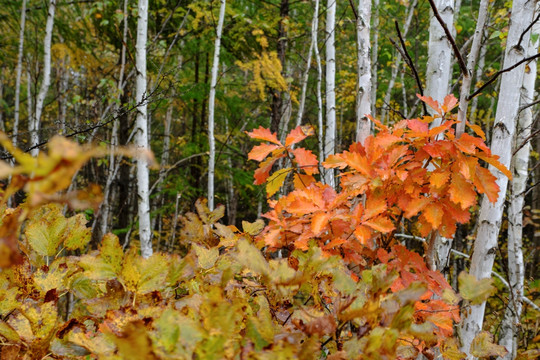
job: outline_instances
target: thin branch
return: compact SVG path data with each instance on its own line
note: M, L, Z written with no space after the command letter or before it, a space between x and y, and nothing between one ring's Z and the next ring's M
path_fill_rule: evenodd
M201 156L208 155L208 152L206 152L202 153L194 154L185 158L179 160L174 164L170 166L167 170L162 173L152 186L149 191L149 194L151 194L160 182L163 181L169 172L177 167L183 163L193 158Z
M358 20L358 14L355 8L355 6L353 2L353 0L349 0L350 5L352 9L355 19L356 20Z
M525 34L529 31L540 18L540 11L537 16L525 30L524 30L520 36L519 40L517 44L518 49L521 45L521 43Z
M540 99L539 99L527 104L526 104L520 107L518 111L518 113L527 109L527 108L531 107L540 103Z
M467 97L467 100L470 100L479 94L484 89L489 85L495 81L500 75L504 73L512 70L522 64L533 60L539 57L540 57L540 53L531 56L523 59L515 64L505 69L501 70L496 73L485 83L473 93Z
M424 97L424 93L421 81L417 71L411 58L406 48L404 39L403 38L397 21L395 21L395 26L403 51L401 51L395 42L391 38L390 40L402 55L402 56L406 61L413 73L417 83L419 89L419 93ZM428 113L425 103L422 103L424 110L424 115Z
M461 71L464 75L468 75L467 67L458 47L453 37L445 23L441 17L439 13L433 0L428 0L435 16L442 27L445 33L447 38L451 45L454 51L455 56L458 58L458 63Z

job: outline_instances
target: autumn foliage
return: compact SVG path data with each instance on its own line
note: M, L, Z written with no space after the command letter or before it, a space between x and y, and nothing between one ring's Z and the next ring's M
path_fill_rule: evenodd
M491 295L493 288L489 280L477 281L466 273L459 276L460 294L454 292L441 273L428 268L422 255L406 248L394 235L410 223L413 235L431 239L437 233L450 238L458 223L468 222L479 192L493 201L499 196L495 178L483 165L489 163L509 175L490 152L478 127L470 126L475 136L465 134L457 139L453 133L455 98L449 95L441 106L429 98L420 98L436 111L437 116L404 120L389 128L374 119L376 134L366 140L365 145L354 144L345 152L329 156L322 165L311 151L297 146L314 131L309 127L295 128L282 144L267 128L254 129L248 136L264 142L251 150L248 157L261 163L255 173L255 184L266 184L269 207L265 221L243 222L242 230L219 223L225 212L222 206L211 212L201 200L196 205L197 212L181 215L182 229L179 234L179 253L159 253L142 260L135 245L126 250L115 235L105 234L97 250L89 247L91 233L83 214L65 217L59 204L91 208L99 194L85 200L79 192L57 194L70 184L51 180L74 174L91 156L103 156L106 151L84 149L59 137L51 143L49 152L34 160L18 152L4 138L3 143L19 163L14 169L2 163L2 177L13 176L5 195L24 188L29 200L15 209L7 209L4 195L0 231L0 335L3 341L1 359L88 358L105 359L323 359L413 359L420 353L433 360L436 347L445 359L463 359L452 329L460 317L460 299L476 303ZM491 343L490 335L482 332L472 346L473 354L485 358L506 351ZM340 169L338 190L317 181L318 173L328 168ZM277 197L279 189L290 181L294 190ZM429 128L437 117L442 125ZM58 145L70 151L59 151Z

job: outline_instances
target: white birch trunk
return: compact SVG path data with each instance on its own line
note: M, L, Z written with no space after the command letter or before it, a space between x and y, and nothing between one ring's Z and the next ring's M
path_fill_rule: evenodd
M327 36L326 45L326 118L325 149L325 157L335 153L336 125L335 83L336 66L335 57L335 21L337 0L327 0L326 29ZM335 188L334 169L326 169L325 176L325 183Z
M357 71L358 75L356 105L356 141L364 144L366 138L370 135L371 129L371 122L367 116L371 111L371 72L370 49L370 32L371 10L371 0L359 0L358 5L356 29L357 35Z
M460 92L460 98L458 112L458 122L456 133L458 137L465 131L465 124L467 120L467 111L469 102L467 98L470 92L473 72L475 70L476 64L480 50L486 22L487 18L489 0L481 0L479 7L477 22L473 38L473 40L470 52L468 56L467 73L463 77Z
M524 263L522 245L523 215L523 209L527 184L529 159L531 146L529 142L533 123L533 116L532 107L528 107L519 114L519 118L514 147L517 151L513 160L513 175L508 213L508 267L510 291L508 303L501 326L500 335L500 345L505 346L508 351L507 355L500 359L509 360L515 359L517 354L518 338L518 326L521 318L524 283ZM535 100L535 82L537 74L537 64L535 60L529 63L529 71L525 72L523 81L521 105L525 105ZM529 43L528 56L537 54L539 42L537 37L535 43ZM533 28L532 34L540 34L540 27L537 23ZM537 6L537 14L540 9Z
M316 93L318 110L317 114L318 134L319 156L319 163L322 163L324 160L324 136L323 113L322 90L322 67L320 54L318 46L318 22L319 4L319 0L315 0L314 20L315 18L314 25L312 35L314 38L314 49L317 67L317 80Z
M14 114L13 133L13 142L14 146L17 146L18 129L19 125L20 109L20 92L22 72L22 65L24 46L25 18L26 20L26 0L22 0L21 15L20 25L19 40L17 62L16 72L15 95Z
M391 76L387 90L384 99L384 103L380 118L381 122L385 123L388 112L388 107L391 101L391 94L394 87L398 72L400 71L402 63L402 57L401 52L397 51L395 63L395 67L392 67ZM402 35L405 40L411 25L412 19L418 0L414 0L411 4L407 11L406 21L402 30ZM402 88L405 92L405 85L402 79ZM408 112L404 109L404 115ZM403 104L406 105L406 103Z
M137 109L135 141L137 148L143 152L148 151L147 107L146 91L147 87L146 64L147 31L148 25L148 0L138 0L138 7L137 35L136 50L136 66L137 70L136 85L136 97ZM141 250L141 255L145 258L149 257L153 254L151 238L150 204L149 197L149 174L148 161L146 155L141 154L137 159L137 180L138 202L139 228L139 234Z
M214 125L215 99L216 88L219 64L219 58L221 43L221 38L225 14L226 0L220 0L220 10L218 23L216 31L216 37L215 42L213 63L211 73L211 79L209 99L208 133L209 139L209 154L208 177L208 206L211 212L214 210L214 184L215 162L215 148Z
M372 41L371 62L372 66L371 81L371 114L374 118L377 116L376 111L377 92L378 80L377 68L378 60L378 48L379 26L379 0L373 0L372 8L374 10L372 22L372 34L373 38Z
M426 84L425 95L431 97L438 102L442 102L448 93L451 76L451 61L453 54L451 45L440 23L431 10L431 15L429 33L428 54L428 58L426 74ZM454 12L454 0L436 0L435 4L442 19L449 28L452 27ZM442 119L438 118L432 124L433 127L440 125ZM429 107L427 111L431 111Z
M302 87L299 107L297 115L296 123L296 127L300 126L302 122L303 113L304 111L308 80L309 80L309 74L311 67L312 56L314 48L317 47L318 16L319 2L320 1L316 0L314 14L312 22L311 31L311 40L307 58L306 67L302 79Z
M37 156L40 149L36 147L39 143L39 132L41 117L46 96L50 85L51 77L51 50L52 36L56 6L56 0L50 0L45 31L44 44L44 54L43 77L40 89L37 96L35 110L33 114L33 130L30 135L31 139L30 146L33 148L31 152L32 156Z
M476 70L475 79L476 84L481 80L484 73L485 59L487 51L487 45L482 43L478 60L478 65ZM475 123L477 115L478 96L477 96L472 99L470 111L469 110L470 116L470 121L473 125ZM485 37L485 30L484 35Z
M471 260L470 273L478 279L490 278L498 242L498 236L502 220L507 187L508 178L491 165L490 170L496 177L500 191L497 201L493 203L489 202L486 196L483 197L478 221L479 225ZM502 75L491 145L492 154L500 156L499 161L508 168L510 167L512 142L515 130L515 121L518 113L520 93L520 89L522 85L525 64L524 64ZM531 22L535 8L535 0L514 0L512 8L503 68L509 67L524 58L525 52L522 46L517 46L520 36ZM470 347L472 341L482 328L486 303L478 305L471 305L463 314L463 319L460 326L462 349L471 360ZM522 44L528 44L531 32L527 32L523 37Z

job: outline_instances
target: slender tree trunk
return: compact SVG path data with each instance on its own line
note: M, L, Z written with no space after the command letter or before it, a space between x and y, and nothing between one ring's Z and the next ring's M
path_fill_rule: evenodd
M434 15L431 13L429 33L428 54L428 58L426 74L426 87L425 94L431 97L438 102L442 102L448 93L451 76L451 60L453 55L451 45L444 32L442 27ZM454 12L454 0L436 0L435 3L440 14L447 27L452 27ZM432 127L440 125L442 119L437 119L432 123Z
M513 161L513 178L511 184L511 190L508 213L508 267L510 291L509 302L506 308L500 331L500 344L506 347L508 354L502 359L511 360L516 358L518 344L518 326L521 318L525 271L522 246L523 224L523 209L528 176L528 168L531 145L529 142L533 123L532 107L528 107L519 114L518 126L516 132L514 148L515 155ZM521 105L525 105L535 100L535 82L537 74L537 62L532 60L529 64L529 71L525 72L523 81ZM527 57L537 53L539 42L537 37L534 42L530 42ZM538 34L540 28L537 24L533 29L532 33ZM537 6L537 14L540 9Z
M39 132L42 112L45 100L51 81L51 50L52 36L56 6L56 0L50 0L49 4L48 13L45 31L44 44L44 56L43 77L40 89L37 96L35 111L33 114L33 130L30 135L31 136L31 140L30 144L32 148L31 154L36 157L39 152L39 148L37 146L39 143Z
M0 101L3 101L4 80L4 79L4 66L0 67ZM0 107L0 131L5 132L6 130L4 118L4 108L1 104Z
M226 7L226 0L220 0L220 10L218 23L216 31L216 37L215 42L213 63L212 67L209 100L208 134L209 138L209 152L208 179L208 206L211 212L214 210L214 183L215 161L215 147L214 124L215 102L215 98L217 81L219 64L219 59L221 44L221 39Z
M314 19L314 26L312 29L312 35L314 38L314 49L317 67L317 84L316 88L317 106L318 108L317 113L318 135L319 161L321 164L324 160L324 136L323 113L322 90L322 78L323 74L322 69L321 59L318 46L318 22L319 4L319 0L315 0Z
M146 71L146 53L148 21L148 0L139 0L138 5L137 39L136 46L136 66L137 70L136 87L136 99L137 107L136 130L135 141L137 148L143 151L148 151L147 107L146 90L147 86ZM150 213L149 188L149 174L148 161L145 155L142 155L137 158L137 183L139 226L139 235L141 247L141 253L144 258L149 258L152 254L151 230Z
M306 67L302 78L301 93L300 102L296 122L296 127L300 126L302 122L303 113L304 113L305 104L309 74L311 68L312 56L314 49L317 45L318 18L319 2L320 1L316 0L314 14L311 26L311 40L308 52Z
M372 9L373 14L372 25L372 34L373 38L372 41L371 62L372 66L371 81L371 114L374 118L377 116L376 109L378 79L377 68L378 70L378 49L379 27L379 0L373 0Z
M289 13L289 0L281 0L280 5L280 20L278 26L277 54L282 66L283 71L285 71L286 52L288 43L287 34L287 24ZM278 133L280 126L282 114L283 94L281 91L276 90L272 90L271 118L270 131Z
M476 84L481 80L484 73L485 59L487 51L487 46L484 42L481 46L480 52L478 60L478 65L476 70L475 79ZM477 108L479 96L472 98L470 112L470 121L473 125L475 123L477 115ZM484 35L485 37L485 30Z
M336 125L335 83L336 66L335 57L335 34L336 0L327 0L326 29L327 38L326 43L326 121L325 146L325 157L335 153ZM327 169L325 173L325 183L335 188L334 170L332 169Z
M20 26L18 51L16 72L15 93L14 115L13 132L13 142L14 146L17 146L18 129L19 125L20 109L20 92L22 72L22 65L24 46L24 34L25 30L26 10L26 0L22 0Z
M460 93L460 99L458 111L458 122L456 133L458 137L464 132L467 119L468 100L472 79L473 71L475 70L476 64L480 50L486 22L487 18L488 0L481 0L479 7L478 17L471 48L468 58L467 69L467 73L463 77Z
M371 72L370 49L370 32L371 10L371 0L358 0L358 7L356 24L357 40L357 71L358 75L356 101L356 141L364 144L366 138L370 135L371 129L371 123L367 116L371 110Z
M388 107L391 103L391 99L392 91L394 87L398 72L400 72L401 67L402 63L402 57L400 52L397 52L396 56L395 65L392 69L391 76L387 90L384 99L384 105L381 114L380 120L384 123L386 122L386 117L388 113ZM402 30L402 35L405 39L408 33L412 19L418 0L413 0L407 11L406 21ZM405 85L402 80L402 88L405 89ZM406 114L406 111L403 113Z
M502 219L507 186L508 178L491 165L490 170L496 177L500 191L497 201L493 203L489 202L486 196L483 197L478 221L479 225L471 261L470 274L474 275L477 279L490 278L494 260L497 250L498 236ZM491 145L492 153L500 156L499 160L505 167L510 167L512 142L515 129L515 121L518 114L520 91L523 81L525 63L515 69L502 75ZM524 33L525 28L531 23L535 7L535 0L514 0L512 8L503 68L509 67L524 58L525 54L523 46L527 47L531 32ZM463 319L461 323L461 335L462 349L471 359L470 350L471 342L482 328L486 303L478 305L471 305L463 314ZM523 33L522 45L518 46L519 39Z
M448 93L452 70L451 66L452 48L450 43L445 34L442 26L433 14L431 13L429 42L428 47L428 60L426 74L426 89L425 94L442 104L445 97ZM447 266L452 240L436 234L430 242L426 254L427 265L433 270L442 270ZM447 26L452 27L453 23L454 7L454 0L435 0L436 6L443 20ZM431 126L439 126L442 120L439 118L434 120ZM432 109L427 109L433 113Z

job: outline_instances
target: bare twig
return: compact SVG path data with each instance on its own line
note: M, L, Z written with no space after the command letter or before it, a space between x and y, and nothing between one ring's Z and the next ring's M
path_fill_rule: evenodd
M531 56L523 59L515 64L505 69L499 71L493 75L490 79L474 92L466 98L468 99L466 100L470 100L479 94L484 89L489 85L495 81L500 75L504 73L512 70L522 64L533 60L539 57L540 57L540 53Z
M454 51L455 55L458 59L458 62L461 72L467 76L468 72L467 67L458 47L454 39L447 26L441 17L439 13L433 0L428 0L435 16L442 27L445 33L447 38L451 45Z
M424 93L421 81L417 71L411 58L406 48L404 39L403 38L397 21L395 21L395 27L402 47L403 51L401 51L395 42L391 38L391 40L394 45L402 55L402 56L406 61L413 73L419 89L419 93L424 97ZM424 114L428 114L427 108L424 102L422 102L424 110Z
M530 30L533 26L540 18L540 13L538 13L537 17L533 20L529 26L524 30L520 36L520 37L518 41L517 45L518 49L521 45L521 43L525 34Z

